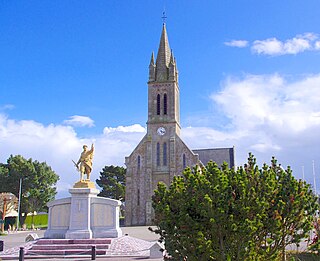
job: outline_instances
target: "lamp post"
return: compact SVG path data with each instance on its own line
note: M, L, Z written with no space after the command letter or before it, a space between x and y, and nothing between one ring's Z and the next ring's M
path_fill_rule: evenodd
M13 198L13 194L11 193L2 193L3 199L3 204L2 217L2 221L3 223L1 225L1 230L3 234L4 230L5 223L4 223L7 210L7 202L11 200Z
M19 192L18 207L18 212L17 221L16 225L18 231L19 230L20 218L20 213L21 199L22 183L22 178L20 178L19 188Z

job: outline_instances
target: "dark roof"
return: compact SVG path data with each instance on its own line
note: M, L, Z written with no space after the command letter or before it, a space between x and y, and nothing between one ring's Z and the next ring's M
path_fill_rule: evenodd
M216 162L220 167L223 163L223 162L227 162L229 167L234 167L235 165L235 152L234 147L232 148L223 148L203 149L199 149L193 150L194 153L199 155L199 158L201 162L205 165L210 161Z

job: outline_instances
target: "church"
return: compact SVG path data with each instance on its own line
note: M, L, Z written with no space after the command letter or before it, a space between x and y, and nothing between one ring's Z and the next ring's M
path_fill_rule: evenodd
M175 58L169 44L165 23L163 23L162 31L156 60L153 52L149 66L148 95L148 109L147 132L130 156L126 157L125 162L127 168L126 177L126 186L125 221L126 226L143 225L148 225L152 224L153 213L152 202L152 195L159 182L164 182L168 187L175 175L181 175L184 169L188 166L192 167L197 164L204 165L211 160L217 162L220 166L225 160L232 168L235 164L234 148L223 148L191 150L183 141L180 136L181 129L180 122L180 91L178 81L178 71Z

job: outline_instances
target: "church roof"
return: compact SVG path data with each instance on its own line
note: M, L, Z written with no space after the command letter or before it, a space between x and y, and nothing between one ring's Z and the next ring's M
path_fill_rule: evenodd
M199 158L201 162L205 165L210 161L214 161L215 162L220 166L224 163L222 162L227 162L229 167L234 167L235 165L235 152L234 147L232 148L223 148L203 149L199 149L193 150L194 153L199 155Z

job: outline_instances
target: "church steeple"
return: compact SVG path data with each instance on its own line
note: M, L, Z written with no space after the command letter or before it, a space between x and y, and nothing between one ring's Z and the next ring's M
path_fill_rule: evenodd
M168 127L171 131L171 135L179 135L180 131L180 110L179 93L178 72L175 58L173 52L170 48L165 23L163 23L162 31L157 55L155 60L154 52L152 53L149 65L148 97L148 133L155 133L155 130L160 127L159 124L162 124L161 128Z
M165 23L163 23L162 31L158 50L157 57L155 64L154 63L154 57L152 53L152 57L151 60L149 67L149 81L152 82L154 81L159 82L164 82L170 80L170 81L175 80L177 80L177 70L173 53L170 48Z

